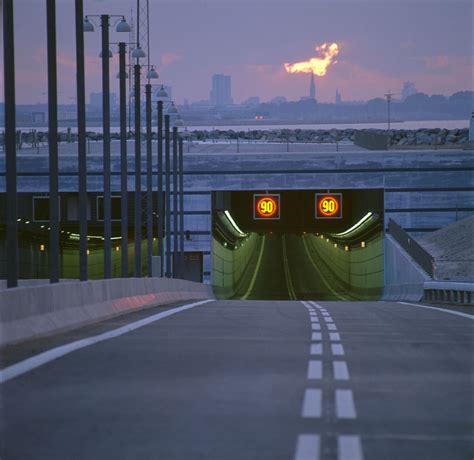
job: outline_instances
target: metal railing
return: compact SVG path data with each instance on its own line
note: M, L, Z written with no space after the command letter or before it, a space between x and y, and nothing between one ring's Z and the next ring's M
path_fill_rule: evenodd
M432 279L434 277L434 258L399 225L392 219L389 219L388 229L390 234L398 243Z

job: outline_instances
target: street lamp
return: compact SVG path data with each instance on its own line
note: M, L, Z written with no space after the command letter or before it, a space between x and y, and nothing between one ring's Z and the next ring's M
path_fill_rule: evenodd
M92 24L89 18L96 17L100 17L102 32L102 49L101 53L102 65L102 83L103 137L103 166L104 182L103 211L104 233L104 278L107 279L111 278L112 265L111 262L111 206L111 168L110 145L110 98L109 59L111 55L109 47L109 27L111 18L121 18L115 23L116 31L121 33L126 32L130 32L130 28L123 15L110 15L104 14L99 16L91 15L86 16L84 22ZM94 31L94 27L87 26L87 31Z
M152 86L150 83L150 79L158 79L158 74L152 65L148 70L146 75L148 82L145 86L145 100L146 104L145 108L146 112L146 170L147 206L147 253L148 275L151 277L153 249L153 198L152 175L152 116L151 93Z

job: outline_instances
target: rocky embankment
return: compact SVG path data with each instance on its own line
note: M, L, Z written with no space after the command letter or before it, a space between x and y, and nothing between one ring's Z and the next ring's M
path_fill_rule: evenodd
M208 131L185 131L180 133L185 139L195 141L228 140L249 140L265 142L292 142L333 143L337 141L353 141L356 131L362 131L386 135L388 131L377 129L367 129L363 130L347 129L316 130L310 129L291 129L257 130L239 131L220 129ZM433 129L403 130L391 130L392 145L406 146L429 145L462 145L468 143L469 129L449 129L437 128ZM30 145L46 144L48 136L47 132L33 130L26 132L18 132L17 143L20 147L25 144ZM77 142L77 134L67 131L59 133L59 142ZM87 138L92 141L100 141L103 137L101 133L88 131ZM110 137L114 140L119 140L119 133L112 133ZM129 131L126 138L133 139L135 134ZM0 136L0 146L5 141L3 132ZM152 138L156 139L157 135L155 131Z

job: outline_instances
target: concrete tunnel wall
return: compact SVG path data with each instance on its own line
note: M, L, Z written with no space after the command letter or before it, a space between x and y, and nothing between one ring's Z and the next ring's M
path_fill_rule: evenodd
M221 298L229 298L233 296L242 282L243 275L252 267L255 267L258 257L262 236L255 233L251 233L243 245L233 249L227 248L214 239L212 243L213 253L212 283L215 295Z
M366 247L351 247L349 251L345 251L344 245L338 243L338 248L334 247L334 242L314 235L306 235L306 239L311 255L321 270L321 274L331 285L335 292L357 299L376 299L380 298L384 284L384 260L383 237L380 232L375 238L366 241Z

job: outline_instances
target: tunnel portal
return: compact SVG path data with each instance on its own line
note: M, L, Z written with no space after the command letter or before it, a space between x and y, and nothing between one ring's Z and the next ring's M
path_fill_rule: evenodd
M213 192L213 210L212 280L216 296L223 298L259 299L283 299L356 300L379 299L383 286L383 189L351 190L314 190L266 190Z

